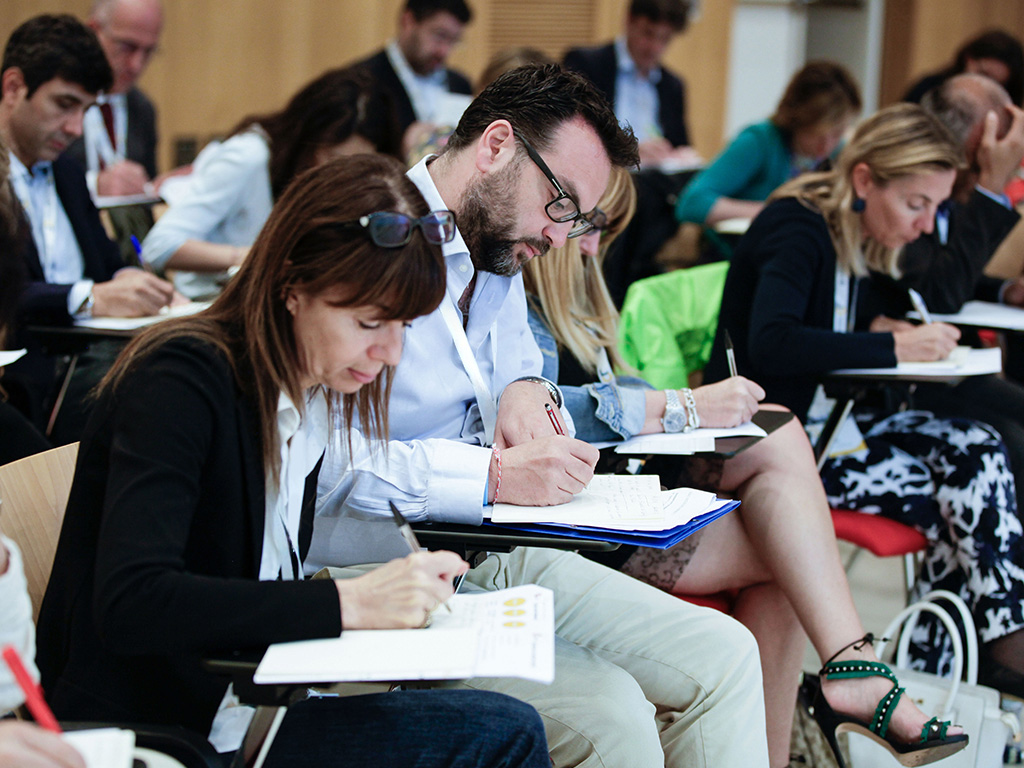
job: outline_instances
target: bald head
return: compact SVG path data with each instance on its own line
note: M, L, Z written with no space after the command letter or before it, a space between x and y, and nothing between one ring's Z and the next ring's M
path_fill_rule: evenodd
M1008 108L1012 102L1004 88L993 80L983 75L971 74L962 74L948 79L941 85L931 90L922 98L921 105L945 124L965 149L968 159L972 162L983 128L985 117L991 110L999 116L1000 123L998 135L1003 136L1009 127L1011 116Z
M158 45L163 25L163 9L161 0L95 0L88 22L98 37L114 73L114 84L111 90L115 93L123 93L131 89L143 73Z

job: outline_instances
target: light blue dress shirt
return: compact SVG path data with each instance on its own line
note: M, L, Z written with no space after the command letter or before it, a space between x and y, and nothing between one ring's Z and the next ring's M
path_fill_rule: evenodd
M618 37L615 42L617 68L614 111L621 125L632 127L638 141L642 142L652 139L661 138L663 134L658 117L660 104L656 87L662 76L661 67L653 69L646 77L640 74L628 51L624 37Z

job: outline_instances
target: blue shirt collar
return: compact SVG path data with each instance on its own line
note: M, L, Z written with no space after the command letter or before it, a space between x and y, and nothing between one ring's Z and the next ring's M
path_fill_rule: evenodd
M627 74L639 78L641 77L627 47L625 36L620 36L615 39L614 43L617 65L617 72L620 74ZM655 68L647 75L646 80L654 86L661 81L662 74L661 66Z

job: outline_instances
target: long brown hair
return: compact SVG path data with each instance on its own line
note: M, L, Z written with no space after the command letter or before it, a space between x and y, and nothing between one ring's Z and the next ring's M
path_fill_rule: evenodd
M301 174L278 201L239 272L209 309L194 316L163 322L136 338L123 352L98 389L114 388L149 354L174 338L189 337L217 346L230 362L238 388L254 405L258 415L264 462L268 474L277 482L279 453L276 411L280 392L285 392L300 409L305 401L300 384L301 368L286 296L293 288L316 296L326 290L339 290L341 306L377 306L385 319L410 319L434 311L444 294L445 272L440 247L427 242L419 230L405 247L386 249L373 244L364 228L336 226L375 211L395 211L418 217L429 212L426 203L397 160L382 155L361 155L336 159ZM356 413L369 438L387 436L385 407L394 371L386 366L384 374L351 396L329 391L332 421L349 428Z

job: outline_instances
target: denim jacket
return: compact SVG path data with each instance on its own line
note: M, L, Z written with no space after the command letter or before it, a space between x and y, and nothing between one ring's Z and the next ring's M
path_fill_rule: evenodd
M614 382L605 383L597 382L580 387L559 385L565 400L565 406L575 423L577 439L589 442L615 441L631 437L643 427L646 412L645 389L651 389L650 385L641 379L633 377L617 377ZM537 310L534 301L529 301L528 306L528 317L530 328L542 353L543 363L543 376L558 383L558 346L544 319Z

